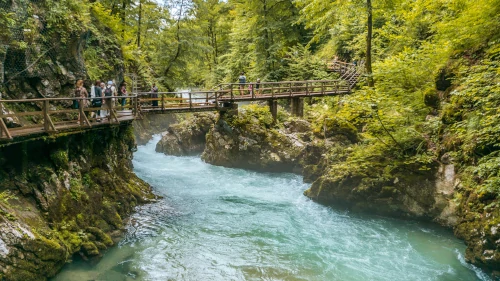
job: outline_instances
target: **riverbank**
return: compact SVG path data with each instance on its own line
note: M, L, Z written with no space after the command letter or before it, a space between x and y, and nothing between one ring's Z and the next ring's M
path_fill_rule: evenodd
M153 194L150 185L138 178L132 171L132 153L136 148L132 125L129 124L110 128L83 133L12 145L0 149L0 280L46 280L54 275L76 255L86 260L101 257L103 253L120 239L127 218L133 211L136 206L153 201L158 197Z

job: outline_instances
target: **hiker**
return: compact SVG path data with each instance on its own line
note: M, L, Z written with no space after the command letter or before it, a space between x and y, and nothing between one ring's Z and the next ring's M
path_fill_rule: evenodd
M154 99L158 99L158 86L157 88L154 82L151 88L151 93L152 91L151 98ZM158 107L158 100L153 100L152 102L152 106L157 107Z
M122 83L119 88L118 93L119 91L119 96L124 97L128 96L127 95L126 82L122 82ZM127 100L126 98L121 98L121 106L123 107L122 110L126 109L124 108L126 104Z
M101 107L104 108L108 107L107 106L106 104L107 100L103 97L105 97L104 91L106 87L106 84L103 82L101 82L100 85L102 97L102 103ZM100 112L100 118L106 118L108 114L108 111L104 109L101 109Z
M92 107L97 108L101 108L101 107L103 103L102 96L102 90L101 85L101 81L97 80L93 86L92 85L91 95L94 99L92 99ZM95 112L96 121L101 123L101 111L100 109ZM92 92L93 92L93 96L92 96Z
M76 101L77 107L78 108L84 108L88 107L88 99L87 99L89 95L87 91L83 86L83 80L78 80L76 84L75 94L75 98L83 98L81 99ZM78 123L81 124L81 119L82 117L79 111L78 118Z
M261 81L259 77L256 82L255 89L256 87L256 94L259 95L261 94L260 88L261 84L260 86Z
M244 89L244 85L246 82L246 75L245 77L244 72L241 72L239 78L239 82L240 86L239 87L240 91L240 95L243 95Z
M105 109L106 107L105 114L108 118L111 113L111 107L113 102L114 104L114 99L109 97L112 97L116 95L116 89L113 85L113 83L112 81L108 81L107 86L104 88L103 93L105 98Z

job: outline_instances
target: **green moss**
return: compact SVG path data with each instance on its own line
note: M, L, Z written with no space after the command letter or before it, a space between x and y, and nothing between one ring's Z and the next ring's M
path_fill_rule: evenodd
M68 169L69 167L69 161L68 152L65 150L60 149L62 150L57 150L53 151L50 155L50 158L56 167L62 169Z
M440 101L439 96L435 88L428 88L424 93L424 101L425 105L426 105L433 108L438 108L440 104Z
M323 115L320 119L316 120L313 124L313 132L316 136L325 138L329 138L337 136L343 136L353 143L359 141L357 128L349 122L341 118L331 117L332 118L323 117Z

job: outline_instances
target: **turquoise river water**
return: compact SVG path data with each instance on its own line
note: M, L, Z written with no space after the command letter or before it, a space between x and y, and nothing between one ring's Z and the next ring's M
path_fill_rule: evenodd
M165 197L159 202L138 208L128 224L126 236L120 244L112 249L95 265L77 261L67 266L54 280L60 281L103 280L113 281L138 280L314 280L322 281L335 280L343 281L356 280L490 280L484 273L465 263L463 256L466 247L448 231L421 222L405 221L351 213L322 206L308 199L302 193L309 185L302 183L301 176L290 174L270 174L218 167L203 163L199 157L172 157L154 152L157 136L150 143L139 148L134 157L135 172L143 179L151 184L159 194Z

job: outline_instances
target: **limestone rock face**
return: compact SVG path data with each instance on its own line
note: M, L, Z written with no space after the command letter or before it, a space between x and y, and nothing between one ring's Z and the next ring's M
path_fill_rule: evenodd
M190 155L195 155L201 153L205 148L205 137L208 132L215 122L216 118L216 114L212 113L196 113L179 123L169 126L166 133L156 147L156 151L169 155L179 156Z
M402 217L435 221L450 228L456 224L457 218L455 210L456 204L453 200L455 185L454 174L450 175L450 167L435 167L429 171L420 171L416 173L403 172L394 178L383 180L376 183L367 184L367 179L380 178L375 169L368 169L362 174L343 175L340 170L337 177L334 170L323 172L313 183L310 189L306 190L305 195L322 203L347 206L355 210L362 211L395 217Z
M293 172L301 172L300 160L307 143L311 139L310 124L305 120L294 120L284 123L282 127L272 125L272 118L267 108L254 106L241 109L238 116L231 116L220 118L208 134L206 140L206 147L201 158L206 162L215 165L229 167L242 168L272 172L282 171Z
M0 280L44 280L55 275L65 263L70 262L74 253L86 259L100 256L105 249L113 245L123 226L124 220L137 206L155 199L150 186L141 180L133 173L131 159L135 144L131 124L121 126L72 135L0 147Z
M135 137L138 145L145 145L149 141L150 141L153 135L156 134L162 133L167 131L169 126L177 121L177 116L174 114L151 114L147 115L144 115L142 119L133 121L134 131Z
M497 195L489 194L485 192L478 194L473 189L469 188L460 182L456 188L461 195L457 209L458 222L454 230L456 236L464 240L467 246L465 257L467 261L481 267L491 269L496 276L500 276L500 211L494 199Z

